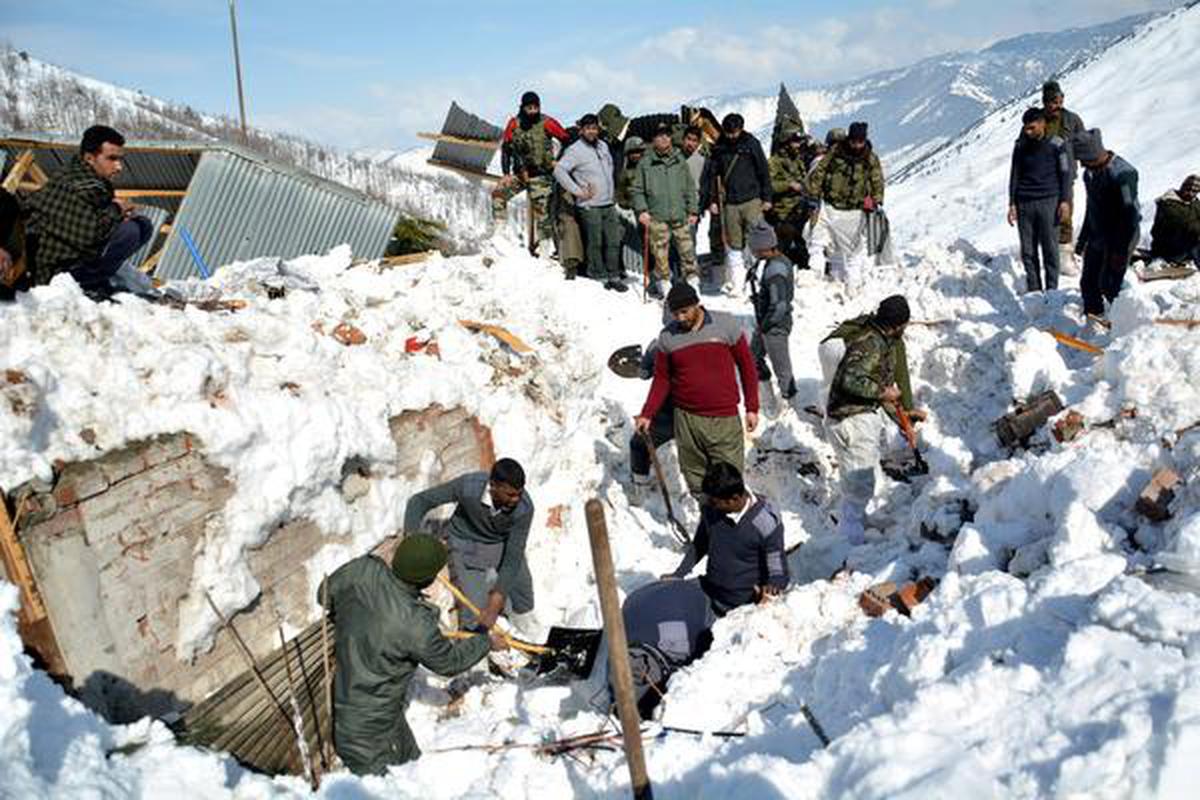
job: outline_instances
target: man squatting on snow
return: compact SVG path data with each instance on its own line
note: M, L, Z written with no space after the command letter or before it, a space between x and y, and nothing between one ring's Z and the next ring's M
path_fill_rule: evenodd
M333 690L333 737L335 750L346 767L356 774L383 774L389 767L419 758L420 750L405 717L408 689L418 665L448 678L474 666L491 651L508 647L501 635L476 635L460 641L448 641L438 628L439 609L424 599L422 591L431 585L448 560L445 546L431 535L415 534L402 539L394 553L390 567L371 553L353 559L333 572L318 591L318 601L324 603L326 595L334 622L336 665Z
M710 464L721 460L744 470L744 443L742 425L738 410L739 383L745 394L746 430L752 432L758 424L759 401L757 375L749 345L736 319L730 315L706 310L701 304L695 289L687 283L677 283L668 292L667 305L674 319L659 335L654 376L645 404L634 421L637 432L649 432L654 418L669 396L675 403L674 430L681 472L692 495L701 496L703 479Z
M534 591L525 551L534 512L533 502L525 488L525 474L520 464L511 458L500 458L488 473L474 471L410 497L405 511L404 528L406 535L419 531L428 511L452 502L457 504L447 526L451 577L458 587L482 613L478 619L469 609L459 608L460 627L490 629L507 607L514 616L513 623L520 628L534 608Z
M1178 189L1167 192L1156 200L1156 211L1151 233L1151 256L1175 263L1192 261L1194 265L1200 266L1200 175L1190 175Z
M866 507L874 494L877 468L880 461L881 440L890 424L888 417L895 417L895 407L898 402L914 421L927 419L926 411L914 409L903 334L910 317L910 309L904 296L894 295L883 300L875 313L844 322L821 343L820 354L823 371L837 363L830 387L826 413L826 432L837 457L842 498L839 511L838 532L854 545L864 544Z

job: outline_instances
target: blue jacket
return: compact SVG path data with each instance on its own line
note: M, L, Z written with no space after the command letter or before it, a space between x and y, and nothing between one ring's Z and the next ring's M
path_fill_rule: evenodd
M1009 185L1009 201L1011 205L1024 202L1054 198L1059 202L1070 202L1072 193L1072 168L1069 152L1063 140L1057 137L1046 136L1037 140L1031 139L1022 134L1017 140L1013 151Z
M766 262L762 269L761 276L754 279L758 264L753 266L751 275L752 298L757 326L762 333L780 333L787 334L791 332L793 323L792 306L794 295L795 272L793 263L785 257L779 256Z
M684 578L702 558L707 558L706 572L700 582L718 614L723 614L735 607L754 602L756 598L755 587L769 586L784 590L790 582L784 539L784 531L779 511L770 500L760 497L736 520L706 505L702 510L701 520L691 545L674 573L675 577Z
M1141 213L1138 197L1138 173L1130 164L1114 154L1108 164L1099 169L1085 169L1084 179L1087 195L1087 210L1080 236L1081 241L1090 247L1107 249L1114 252L1132 253L1140 238Z

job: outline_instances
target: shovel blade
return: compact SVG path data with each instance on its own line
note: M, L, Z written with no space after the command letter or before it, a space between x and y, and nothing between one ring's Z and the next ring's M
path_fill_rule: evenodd
M557 626L551 628L546 643L551 652L537 657L530 666L536 676L542 682L555 683L587 678L590 674L601 642L602 631L598 629L561 627Z

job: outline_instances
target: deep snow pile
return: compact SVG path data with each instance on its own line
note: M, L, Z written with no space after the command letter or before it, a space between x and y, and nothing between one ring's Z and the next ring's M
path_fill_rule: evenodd
M1135 34L1113 45L1097 58L1061 77L1067 107L1079 114L1089 128L1101 128L1106 146L1130 162L1140 173L1139 193L1143 209L1143 235L1148 237L1156 198L1197 170L1196 154L1200 147L1200 120L1194 110L1200 97L1195 76L1200 67L1200 6L1194 4L1149 22ZM1009 169L1013 143L1020 132L1022 112L1028 107L1041 104L1040 91L997 110L959 138L914 167L897 186L888 188L888 205L894 228L903 239L951 242L965 235L977 249L1015 248L1016 232L1005 223ZM1076 228L1082 223L1085 194L1081 177L1076 185Z
M1079 306L1076 293L1018 298L1018 268L1010 261L985 265L956 252L933 249L909 255L915 266L883 270L854 298L809 274L801 274L793 345L804 404L819 399L816 342L839 319L869 308L895 288L909 295L919 321L908 336L918 400L934 412L922 438L934 474L912 486L888 482L871 508L869 545L850 552L832 533L833 464L815 418L792 409L765 423L749 454L752 480L783 506L797 585L776 605L739 611L717 624L714 650L672 681L663 721L690 728L747 730L739 741L670 735L649 744L650 769L663 797L890 796L915 795L1170 794L1200 749L1199 599L1165 593L1127 574L1169 548L1177 564L1200 561L1200 434L1173 435L1200 409L1200 377L1191 332L1152 324L1156 316L1184 316L1200 298L1200 280L1130 289L1114 311L1115 328L1100 359L1058 348L1039 326L1068 327ZM530 546L541 623L592 624L597 619L581 505L593 493L605 499L624 591L672 568L677 559L658 503L632 509L627 497L625 440L646 384L618 379L602 366L612 348L653 336L659 310L585 281L565 284L549 267L502 243L494 253L387 271L349 265L345 254L228 266L215 281L225 296L245 298L249 307L229 316L172 310L132 300L96 307L64 280L5 308L0 364L27 373L33 420L0 405L3 486L43 472L51 459L88 457L77 431L90 426L104 448L161 430L197 432L213 460L232 469L239 490L195 577L231 609L251 599L254 589L237 572L238 554L282 518L308 516L330 531L351 531L359 549L392 532L411 486L380 475L366 506L349 513L335 491L344 457L388 458L387 416L432 402L466 405L494 429L498 450L525 460L539 511ZM439 748L508 740L529 742L603 727L583 688L523 688L477 673L458 684L466 696L450 713L444 680L421 678L409 713L427 756L383 779L330 778L324 790L432 797L606 795L626 784L619 757L602 753L592 765L540 759L527 750L433 753ZM80 708L24 661L9 616L2 628L0 758L21 795L72 794L92 785L113 794L147 793L176 780L210 796L305 792L302 782L251 776L213 755L174 746L160 724L108 727ZM1051 387L1094 422L1135 403L1139 417L1064 446L1041 437L1031 453L1003 454L986 426L1014 397ZM914 617L867 620L856 609L856 594L873 582L920 574L944 578ZM1157 464L1173 464L1192 483L1166 527L1148 524L1132 513L1136 492ZM524 360L457 326L466 317L500 321L538 349ZM345 319L368 334L366 345L346 348L320 332ZM403 353L408 335L438 339L442 359ZM799 710L806 703L836 741L823 752ZM202 643L212 621L195 608L181 639ZM283 300L266 300L260 286L284 277L292 287ZM318 572L351 555L331 548L313 560ZM549 507L566 505L563 528L547 527ZM710 302L745 314L745 302L723 297ZM827 578L845 558L855 571L832 582ZM286 380L300 385L300 399L279 388ZM931 540L958 535L952 547Z

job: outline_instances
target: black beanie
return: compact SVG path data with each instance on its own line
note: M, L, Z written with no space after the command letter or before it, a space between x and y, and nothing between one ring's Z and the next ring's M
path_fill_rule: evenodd
M910 309L906 299L901 295L893 295L884 299L880 304L875 315L875 322L884 328L891 328L907 324L910 320Z
M723 118L721 126L723 131L728 132L744 129L745 123L744 117L740 114L736 113L730 113Z
M522 95L520 104L522 108L528 105L536 105L540 108L541 104L540 99L537 93L533 91L527 91Z
M685 308L699 304L699 297L695 289L690 285L684 282L673 284L667 295L667 306L672 313L679 311Z
M861 121L851 123L847 136L847 140L858 141L865 141L868 136L868 123Z

